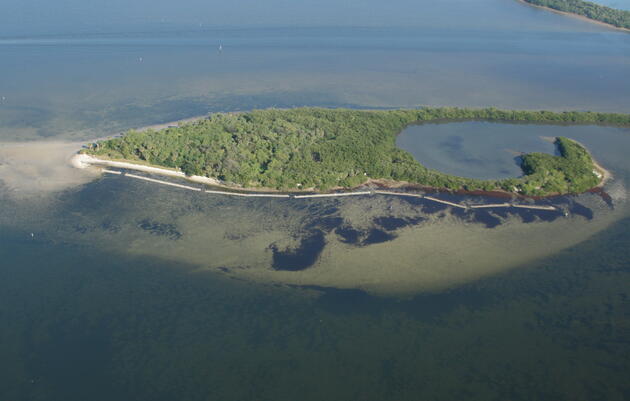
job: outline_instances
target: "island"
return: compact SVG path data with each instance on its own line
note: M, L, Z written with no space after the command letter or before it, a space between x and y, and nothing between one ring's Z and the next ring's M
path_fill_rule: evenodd
M617 9L595 3L581 0L521 0L532 5L550 9L563 13L571 14L582 17L605 24L618 28L626 30L630 30L630 11Z
M555 138L559 155L539 153L524 154L520 157L523 176L498 180L483 180L453 176L425 167L409 153L396 147L395 139L398 133L411 124L439 121L456 121L477 120L511 122L589 124L630 126L630 114L585 112L514 111L491 108L479 109L455 108L428 108L393 110L370 110L336 109L306 107L290 109L270 109L233 113L217 113L196 121L160 130L129 131L124 136L98 141L87 146L80 152L97 160L118 161L182 172L187 176L208 177L226 187L262 191L304 191L323 192L339 189L349 189L372 183L384 187L418 186L425 188L472 191L500 191L529 196L544 196L584 192L601 184L605 171L597 166L586 149L578 143L567 138Z

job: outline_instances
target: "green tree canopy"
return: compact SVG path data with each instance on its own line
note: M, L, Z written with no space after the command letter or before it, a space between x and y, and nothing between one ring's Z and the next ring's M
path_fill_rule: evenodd
M529 195L542 195L554 193L582 192L596 185L598 181L590 155L578 144L562 137L557 140L561 155L531 154L523 157L524 176L516 179L498 180L481 180L452 176L424 167L407 152L396 147L395 140L397 134L411 123L441 120L472 120L523 121L553 123L630 125L630 115L586 112L508 111L495 109L427 108L408 110L363 110L308 108L259 110L243 113L217 113L199 121L158 131L131 131L122 137L103 141L85 151L97 156L180 169L188 175L208 176L245 187L262 187L286 190L313 188L322 191L337 187L353 188L372 178L409 182L426 186L452 189L517 191Z

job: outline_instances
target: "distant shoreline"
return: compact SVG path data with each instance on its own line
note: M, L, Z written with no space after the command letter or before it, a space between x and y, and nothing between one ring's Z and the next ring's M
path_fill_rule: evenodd
M552 8L538 5L530 3L524 0L516 0L519 2L532 7L541 9L555 13L575 18L592 23L617 30L630 33L630 29L625 28L616 26L605 22L600 21L581 15L575 13L557 10Z

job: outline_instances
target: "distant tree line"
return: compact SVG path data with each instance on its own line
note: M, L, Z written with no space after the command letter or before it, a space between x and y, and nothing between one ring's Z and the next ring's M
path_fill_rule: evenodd
M622 28L630 29L630 11L616 9L590 2L581 0L523 0L529 3L540 6L546 7L560 11L572 13L579 15L598 21Z
M426 168L409 153L395 146L396 135L410 124L432 121L473 120L584 124L607 124L630 127L630 115L586 112L510 111L494 109L426 108L409 110L367 111L344 109L298 108L257 110L241 113L217 113L199 121L158 131L130 131L122 137L101 141L89 147L85 152L111 159L119 159L178 169L189 175L207 176L246 187L263 187L283 190L312 189L325 191L335 187L354 188L371 178L410 182L432 187L453 189L514 191L529 195L582 192L598 184L590 157L581 146L567 139L558 139L560 156L535 153L523 156L524 177L501 180L482 180L457 177Z

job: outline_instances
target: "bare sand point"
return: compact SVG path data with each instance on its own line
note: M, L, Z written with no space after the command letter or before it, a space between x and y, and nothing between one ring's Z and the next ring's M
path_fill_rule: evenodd
M14 196L25 196L43 192L48 193L83 184L93 180L97 172L87 169L82 170L75 168L74 160L77 149L81 147L81 143L71 142L36 142L16 143L0 143L0 179Z
M132 163L100 159L84 154L77 154L71 158L72 165L77 168L84 169L94 165L99 165L125 169L129 169L168 176L172 177L183 178L193 182L216 186L225 186L218 180L213 178L198 176L186 176L184 172Z

